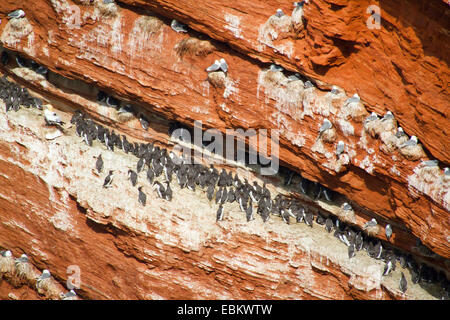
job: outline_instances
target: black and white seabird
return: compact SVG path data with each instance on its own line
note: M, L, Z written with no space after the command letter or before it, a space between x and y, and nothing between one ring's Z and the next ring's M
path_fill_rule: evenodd
M281 72L285 69L284 68L280 66L275 64L271 64L269 70L273 72Z
M102 172L103 167L103 163L102 154L101 154L97 157L96 164L96 168L98 172L98 173Z
M129 171L128 169L128 178L131 182L133 187L134 186L138 183L137 182L138 176L136 172L130 169Z
M70 290L70 291L62 295L62 300L73 300L76 296L76 294L74 290Z
M186 25L181 23L174 19L173 19L171 23L171 28L178 33L182 32L183 33L188 32L187 27Z
M159 197L165 199L165 191L164 187L159 181L155 181L153 185L155 186L156 184L156 187L155 188Z
M360 102L360 98L358 94L356 92L354 95L345 101L345 105L352 103L356 103Z
M404 132L403 128L402 127L398 127L395 135L398 138L400 138L406 135Z
M146 160L142 157L140 158L139 159L137 163L137 173L140 173L141 172L144 165L144 160Z
M147 179L151 185L153 183L154 175L153 169L150 166L147 171Z
M407 281L402 271L401 275L401 279L399 284L399 288L402 293L405 293L407 289Z
M342 153L344 152L345 145L343 141L339 141L336 148L336 155L338 155L338 156Z
M63 122L62 122L59 116L53 111L53 107L50 105L46 105L44 111L44 118L47 125L62 125L65 123Z
M304 88L307 89L314 88L314 84L309 80L307 80L304 84Z
M141 185L138 189L139 193L138 195L138 199L139 203L141 203L144 207L146 204L146 194L142 191L142 187Z
M109 172L104 181L103 186L105 188L109 188L111 186L113 178L113 170L109 170Z
M224 211L223 210L223 206L224 205L220 204L216 214L216 221L220 221L223 220Z
M314 217L313 212L309 210L305 210L304 213L304 218L305 222L308 226L313 227L313 223Z
M401 145L400 146L399 148L403 148L407 147L416 146L418 144L418 140L416 136L414 135L410 137L410 139Z

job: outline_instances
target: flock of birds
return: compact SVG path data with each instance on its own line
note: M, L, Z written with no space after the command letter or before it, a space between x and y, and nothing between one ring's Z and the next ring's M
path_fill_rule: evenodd
M396 249L383 244L378 240L331 215L316 210L304 205L299 201L279 194L273 199L265 183L261 186L256 182L250 183L223 169L219 173L217 169L200 164L192 164L170 152L151 143L130 143L124 135L120 136L114 132L98 124L78 110L73 116L70 122L76 126L75 132L91 147L95 139L104 144L108 150L113 151L116 147L139 158L135 170L129 169L128 178L134 188L138 183L138 173L147 169L147 180L154 188L160 198L171 201L173 194L171 186L174 175L180 188L187 188L193 191L199 188L204 190L209 201L214 201L218 206L216 213L216 222L224 219L224 204L236 202L248 221L254 220L258 214L265 223L271 215L280 217L285 223L290 224L291 219L298 223L303 222L312 228L314 224L323 226L329 233L333 231L334 236L347 246L349 259L355 256L357 251L365 250L370 257L385 261L383 277L395 270L397 260L403 268L409 267L413 283L424 282L439 282L443 288L447 299L450 294L450 283L443 271L438 272L433 268L424 263L419 263L409 254L405 254ZM0 81L0 97L5 103L7 112L11 110L18 111L21 106L43 109L42 101L31 96L26 88L22 88L3 77ZM300 175L286 168L282 168L285 172L284 185L290 186L295 176L299 177L298 190L316 200L320 198L330 202L334 200L336 193L318 183L307 180ZM137 114L135 108L128 104L124 105L117 99L99 90L97 101L117 109L119 113ZM45 67L16 56L16 63L22 67L30 67L39 74L46 75L48 71ZM60 126L64 124L50 106L44 109L45 124ZM219 59L206 69L207 72L222 71L226 73L229 67L224 59ZM112 186L114 171L109 169L102 186L107 189ZM187 26L173 20L170 27L177 32L187 32ZM333 126L330 120L325 119L319 130L319 137ZM139 185L138 190L138 202L145 207L147 200L147 196ZM19 19L25 16L24 10L17 10L7 15L11 19ZM402 271L399 287L403 294L407 289L407 281ZM150 124L147 118L141 113L138 120L146 131ZM96 169L99 173L103 172L103 161L101 153L97 158ZM5 66L9 61L9 54L4 50L0 57L0 62ZM413 146L418 143L417 138L413 136L400 147ZM364 224L364 230L377 226L376 218ZM345 147L344 142L339 141L336 148L336 155L341 154ZM385 228L386 237L390 239L393 229L388 223ZM360 97L356 94L345 102L356 103L360 101ZM368 122L379 119L377 113L373 113L364 121ZM282 66L270 65L270 71L283 71ZM309 1L294 2L295 11ZM388 111L381 121L393 119L393 114ZM351 204L343 203L343 210L352 210ZM275 15L280 18L285 14L279 8ZM48 269L43 271L41 278L49 277ZM15 260L19 263L28 258L24 255ZM400 126L396 135L406 135ZM3 251L1 256L11 256L11 251ZM310 81L306 81L305 88L314 86ZM164 176L163 184L156 179L162 175ZM291 75L293 81L299 78L299 74ZM437 164L437 160L429 160L429 165ZM450 169L444 168L444 173L450 176ZM72 290L67 294L68 299L75 294ZM103 0L104 4L112 3L112 0Z

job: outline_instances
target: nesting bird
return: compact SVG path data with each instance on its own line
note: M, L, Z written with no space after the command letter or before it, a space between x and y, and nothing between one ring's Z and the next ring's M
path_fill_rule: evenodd
M342 153L344 152L345 145L343 141L339 141L336 148L336 155L338 155L338 156Z
M174 19L173 19L171 23L171 28L178 33L184 33L188 31L186 25L181 23Z
M390 224L387 224L385 228L385 234L387 239L390 240L391 237L393 232L392 228Z
M103 163L102 154L101 154L97 157L96 164L96 168L99 174L102 171L103 167Z
M136 172L130 169L129 171L128 169L128 178L131 182L133 187L134 186L138 183L137 182L138 176Z
M281 10L283 9L277 9L275 15L275 16L279 18L285 15L283 11Z
M319 130L319 135L321 135L327 130L332 128L332 124L328 119L324 119L324 121Z
M205 70L208 72L212 72L220 70L226 73L228 69L228 66L225 60L226 59L221 58L220 60L215 60L215 62Z
M47 125L62 125L65 123L63 122L62 122L59 116L53 111L53 107L50 105L45 105L44 112L44 118Z
M29 276L31 272L31 267L28 262L29 262L28 258L26 254L22 254L20 257L15 260L15 269L17 276L21 278L25 278Z
M401 279L399 284L399 288L402 293L405 293L407 289L407 281L402 271L401 275Z
M19 19L24 17L25 16L25 12L21 9L20 9L13 11L9 13L7 14L9 15L7 15L9 19Z
M400 148L411 147L416 146L418 144L418 140L416 136L414 135L412 135L409 140L404 143L400 146Z
M109 188L111 186L113 178L113 170L109 170L109 172L107 176L105 177L103 185L103 188Z
M375 218L371 218L373 219L369 221L363 226L363 230L366 230L369 235L374 235L378 233L379 228L377 222Z
M76 294L74 290L70 290L70 291L66 293L61 295L61 299L64 300L74 300L76 296Z

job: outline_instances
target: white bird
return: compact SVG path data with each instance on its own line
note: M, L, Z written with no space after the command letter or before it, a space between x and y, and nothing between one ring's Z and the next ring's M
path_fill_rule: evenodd
M25 16L25 12L21 9L20 9L13 11L8 14L8 18L11 19L17 19L21 18Z
M114 0L103 0L103 4L107 4L114 3Z
M48 125L62 125L64 124L61 120L59 116L53 111L53 107L50 105L45 105L44 113L44 117L47 124Z
M288 78L288 82L296 81L300 80L300 75L297 73L293 74L295 75L290 75Z
M279 18L285 15L283 11L281 9L277 9L275 15L275 16Z
M434 167L438 166L438 160L426 160L428 161L424 161L422 162L423 166L428 167Z
M351 205L346 202L345 202L342 207L344 210L348 211L352 210L352 209Z
M39 282L43 280L48 279L52 276L51 275L49 271L50 270L45 269L41 272L43 273L38 277L37 281Z
M228 69L228 66L224 58L221 58L219 61L220 65L220 69L224 72L227 73Z
M372 218L372 220L367 222L364 226L363 229L367 229L368 228L377 226L377 222L375 218Z
M338 87L333 85L331 91L331 93L337 95L335 94L339 94L339 90Z
M444 175L446 176L450 176L450 168L446 167L444 169Z
M394 116L391 111L387 111L385 115L384 116L381 121L384 121L394 119Z
M314 85L311 81L307 80L304 85L304 87L305 89L314 88Z
M283 67L280 66L275 64L271 64L270 67L270 71L275 72L282 72L284 70Z
M174 19L171 23L171 28L178 33L183 32L187 32L187 26L181 23Z
M400 147L401 148L412 146L416 146L418 144L418 140L416 136L412 135L414 136L411 136L409 140L402 144Z
M388 240L391 238L393 230L392 229L391 225L389 224L387 224L385 228L385 233Z
M374 112L372 112L371 115L366 118L365 121L366 122L377 120L378 120L378 115Z
M321 134L325 131L331 128L332 128L332 123L327 119L325 119L322 125L319 130L319 134Z
M337 145L336 152L337 155L339 155L344 151L345 145L343 141L339 141Z

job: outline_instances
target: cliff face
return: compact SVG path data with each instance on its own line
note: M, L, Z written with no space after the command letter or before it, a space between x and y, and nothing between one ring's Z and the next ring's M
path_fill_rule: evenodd
M0 41L12 59L0 71L54 106L68 124L75 109L84 111L94 120L135 141L157 141L162 147L174 146L167 133L170 119L191 127L197 119L206 128L277 129L280 135L279 157L281 165L340 194L334 202L305 198L295 186L283 186L283 176L264 178L243 168L231 169L252 181L267 182L273 195L280 193L301 199L316 208L338 216L344 201L352 204L355 214L348 223L360 229L374 217L381 227L372 236L387 242L383 227L389 223L394 228L390 244L448 273L449 243L450 178L442 171L449 163L448 132L449 96L448 92L449 6L439 1L385 1L376 4L380 10L380 28L367 28L377 20L370 16L370 1L313 1L292 12L292 4L279 1L207 1L122 1L107 6L98 1L35 1L28 3L9 0L0 3ZM312 229L303 224L287 225L279 218L247 223L237 204L227 204L226 222L215 223L217 205L209 202L202 192L176 188L171 203L158 198L149 185L143 187L149 199L144 208L137 201L137 191L126 179L128 168L135 168L137 159L125 153L108 151L99 143L89 147L76 136L74 127L65 127L63 136L47 140L52 130L43 126L42 111L27 109L6 113L2 103L0 142L2 196L0 200L0 246L17 254L26 253L38 269L49 269L57 281L65 283L68 265L80 266L82 285L78 293L85 298L332 298L431 298L438 295L436 289L410 284L406 297L398 292L399 269L389 277L381 277L384 264L360 252L349 261L346 246L316 224ZM98 89L134 105L151 120L149 130L143 130L137 118L124 119L114 110L96 101ZM101 188L105 174L93 174L96 158L101 152L107 168L118 172L112 189ZM46 77L13 61L16 53L50 69ZM229 72L208 74L205 69L221 57L227 61ZM417 135L419 146L401 147L410 138L396 136L399 125L408 136ZM188 33L178 33L169 27L173 18L189 26ZM25 18L7 20L6 13L21 7L27 10ZM365 121L372 111L381 116L390 110L396 119ZM325 118L334 126L326 135L318 135ZM439 167L426 167L422 161L439 159ZM344 141L344 152L336 156L337 141ZM269 70L270 62L282 66L284 71ZM347 102L356 92L361 98L361 102ZM11 289L3 284L0 292L5 298ZM275 17L276 8L281 8L286 15ZM417 243L417 238L435 254ZM255 149L264 150L264 146L252 145ZM298 72L298 80L288 78ZM145 172L138 178L145 182Z

